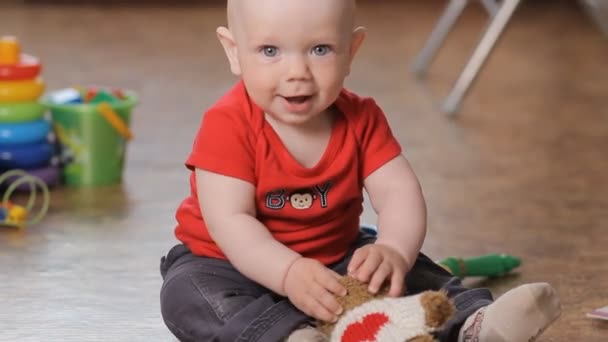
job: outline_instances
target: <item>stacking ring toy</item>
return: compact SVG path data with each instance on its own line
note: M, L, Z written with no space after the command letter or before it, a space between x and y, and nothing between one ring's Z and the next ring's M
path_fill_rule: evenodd
M50 124L46 119L40 119L35 121L19 123L8 123L0 124L0 149L5 146L10 145L30 144L45 140L48 136L51 129Z
M47 186L51 187L57 185L59 182L60 177L60 173L58 165L49 165L44 167L34 169L22 170L27 174L38 178L42 180ZM29 189L29 184L22 184L17 186L16 190L21 191L25 191ZM9 182L13 182L19 178L18 176L8 178Z
M26 224L37 224L47 213L50 201L49 189L42 179L28 174L21 170L12 170L0 175L0 186L5 182L10 183L2 198L0 206L3 216L0 224L9 227L24 228ZM24 206L10 203L11 196L17 188L24 185L29 187L30 192L28 201ZM35 216L30 217L36 204L36 200L38 189L42 194L42 198L38 212Z
M41 167L48 164L53 155L53 146L47 142L39 142L41 143L23 145L9 146L0 146L0 169L31 169Z
M5 102L28 102L37 100L43 92L45 86L43 80L40 78L30 80L10 81L0 81L0 103Z
M20 103L0 103L0 123L6 123L27 122L37 120L42 118L46 109L46 107L39 103L35 102L22 102Z
M12 64L10 65L17 64L20 60L20 45L16 37L12 36L2 36L0 39L0 64Z
M38 59L32 56L25 54L21 54L21 58L19 62L15 64L0 64L0 81L5 80L19 80L34 79L40 74L41 70L41 64Z

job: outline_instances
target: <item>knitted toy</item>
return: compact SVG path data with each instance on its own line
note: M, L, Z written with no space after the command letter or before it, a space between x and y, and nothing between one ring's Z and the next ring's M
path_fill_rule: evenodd
M318 329L330 337L330 342L428 342L435 341L431 334L442 326L454 313L454 306L443 291L427 291L414 295L397 298L387 297L385 289L376 295L369 294L366 285L351 277L341 277L341 282L348 290L347 296L337 298L344 310L337 323L333 324L318 322Z

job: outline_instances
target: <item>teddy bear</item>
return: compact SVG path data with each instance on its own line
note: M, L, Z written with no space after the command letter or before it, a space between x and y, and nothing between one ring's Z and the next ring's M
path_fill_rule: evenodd
M453 315L455 310L453 304L443 291L427 291L417 294L396 298L388 297L386 287L375 295L368 292L367 285L349 276L343 276L340 281L348 291L347 295L336 298L345 310L336 323L317 322L317 328L329 338L330 342L431 342L436 340L430 334L437 330Z

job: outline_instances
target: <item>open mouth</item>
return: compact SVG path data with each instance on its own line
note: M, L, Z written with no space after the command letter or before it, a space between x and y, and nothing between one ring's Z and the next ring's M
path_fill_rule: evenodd
M293 104L300 104L305 102L311 98L313 96L307 95L303 95L305 96L284 96L285 100Z

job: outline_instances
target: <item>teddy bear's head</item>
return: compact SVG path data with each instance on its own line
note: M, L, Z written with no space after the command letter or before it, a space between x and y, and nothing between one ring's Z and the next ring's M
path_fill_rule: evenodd
M431 334L442 326L454 314L454 306L443 291L427 291L414 295L397 298L388 297L386 288L375 295L368 293L367 285L349 276L344 276L339 281L348 289L348 295L336 298L345 310L336 324L318 322L318 329L329 336L331 341L349 342L353 341L404 342L429 342L434 340Z

